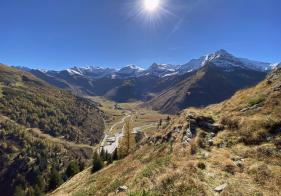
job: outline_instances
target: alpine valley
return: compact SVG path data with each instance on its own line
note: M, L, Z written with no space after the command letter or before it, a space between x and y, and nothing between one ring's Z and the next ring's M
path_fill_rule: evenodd
M175 113L190 106L202 107L210 104L217 103L231 97L237 90L255 85L265 78L266 74L274 68L276 64L265 63L236 57L222 49L215 52L190 61L185 64L181 65L158 64L154 63L146 69L133 65L129 65L117 70L110 68L95 67L93 66L82 68L74 67L66 70L58 71L35 70L33 69L23 68L39 78L54 86L71 91L77 95L102 96L117 102L123 102L144 101L144 105L165 113Z
M190 195L280 195L281 175L281 110L280 106L281 80L280 64L274 64L239 58L224 50L220 50L190 61L182 65L159 64L154 63L146 69L131 64L118 70L112 68L94 67L75 67L60 71L33 69L0 64L0 194L4 196L71 195Z

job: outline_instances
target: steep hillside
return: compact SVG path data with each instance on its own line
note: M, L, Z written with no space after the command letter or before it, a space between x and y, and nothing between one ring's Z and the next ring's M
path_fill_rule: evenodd
M224 195L279 195L281 184L281 150L281 68L272 73L262 82L255 87L240 91L227 101L201 109L191 108L186 110L175 118L164 120L159 124L159 129L154 132L154 136L145 139L135 151L124 159L116 162L110 166L93 174L88 169L77 175L50 195L116 195L116 190L120 190L122 195L126 194L131 195L215 195L219 194Z
M55 188L74 174L67 174L66 170L70 163L75 159L74 163L79 167L75 172L78 172L88 165L93 155L93 149L89 146L80 146L73 143L61 142L44 137L40 134L34 132L30 129L19 125L13 121L0 117L0 185L1 195L5 196L16 195L41 195L45 192L52 190Z
M247 69L243 69L238 67L234 67L226 68L222 69L211 63L208 63L200 69L194 72L168 89L166 89L146 104L156 110L162 111L163 112L174 113L185 108L193 106L200 107L219 102L224 100L230 97L238 90L247 87L255 85L265 77L266 73Z
M69 93L51 87L47 85L42 81L36 78L31 74L1 65L0 72L1 77L0 79L2 95L0 102L0 114L8 117L20 124L33 128L39 128L45 133L49 134L56 137L63 136L66 140L73 141L80 143L90 144L94 144L99 142L103 135L104 124L98 109L95 105L95 103L83 98L76 97Z
M16 195L41 195L45 192L52 190L76 173L88 165L93 155L93 147L86 144L97 144L102 138L104 129L104 125L101 113L93 102L86 99L76 97L68 93L49 86L44 82L33 76L32 74L2 65L0 65L0 185L1 195L5 196Z

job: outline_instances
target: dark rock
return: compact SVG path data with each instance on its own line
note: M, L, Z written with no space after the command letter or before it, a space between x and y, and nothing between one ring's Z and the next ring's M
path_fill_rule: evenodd
M169 132L163 137L162 142L171 142L175 140L175 139L172 134L174 133L170 131L171 132Z
M162 138L161 136L156 136L152 137L148 137L147 142L147 143L154 144L160 142Z
M221 130L223 130L223 126L219 124L212 124L208 122L201 121L198 125L200 128L207 132L215 132L215 133Z

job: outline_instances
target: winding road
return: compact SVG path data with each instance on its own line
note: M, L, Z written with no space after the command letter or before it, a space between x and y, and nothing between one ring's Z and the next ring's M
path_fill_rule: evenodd
M112 125L108 132L111 133L114 128L115 127L120 124L125 123L126 118L128 118L132 116L131 112L132 113L133 112L128 111L128 115L127 113L126 116L121 119L121 120L117 122Z
M100 151L102 148L109 153L113 153L116 148L118 148L118 145L119 141L123 136L123 135L125 124L126 119L130 118L131 122L133 120L133 116L137 114L135 114L133 115L131 111L127 111L127 113L125 117L124 117L119 121L113 124L107 132L104 137L100 144ZM149 124L133 128L134 131L142 131L146 129L147 129L158 126L157 125L157 123L153 123ZM118 133L116 133L113 137L112 134L117 131L113 129L120 125L123 124L122 128L122 132ZM109 141L107 140L111 137L109 135L114 138L115 136L115 139L111 141L109 139Z

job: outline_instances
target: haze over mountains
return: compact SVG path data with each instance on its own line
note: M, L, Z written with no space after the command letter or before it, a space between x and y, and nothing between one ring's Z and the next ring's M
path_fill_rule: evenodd
M118 70L111 68L94 67L92 66L83 68L75 67L60 71L44 70L32 70L24 68L39 78L57 87L69 90L78 95L86 95L103 96L109 99L119 102L127 102L139 100L146 102L148 106L163 112L174 113L189 106L206 106L206 105L219 102L233 95L237 90L254 85L266 77L267 72L273 69L277 64L262 62L236 57L222 49L213 53L191 60L185 64L181 65L160 64L154 63L146 69L140 67L135 65L129 65Z

